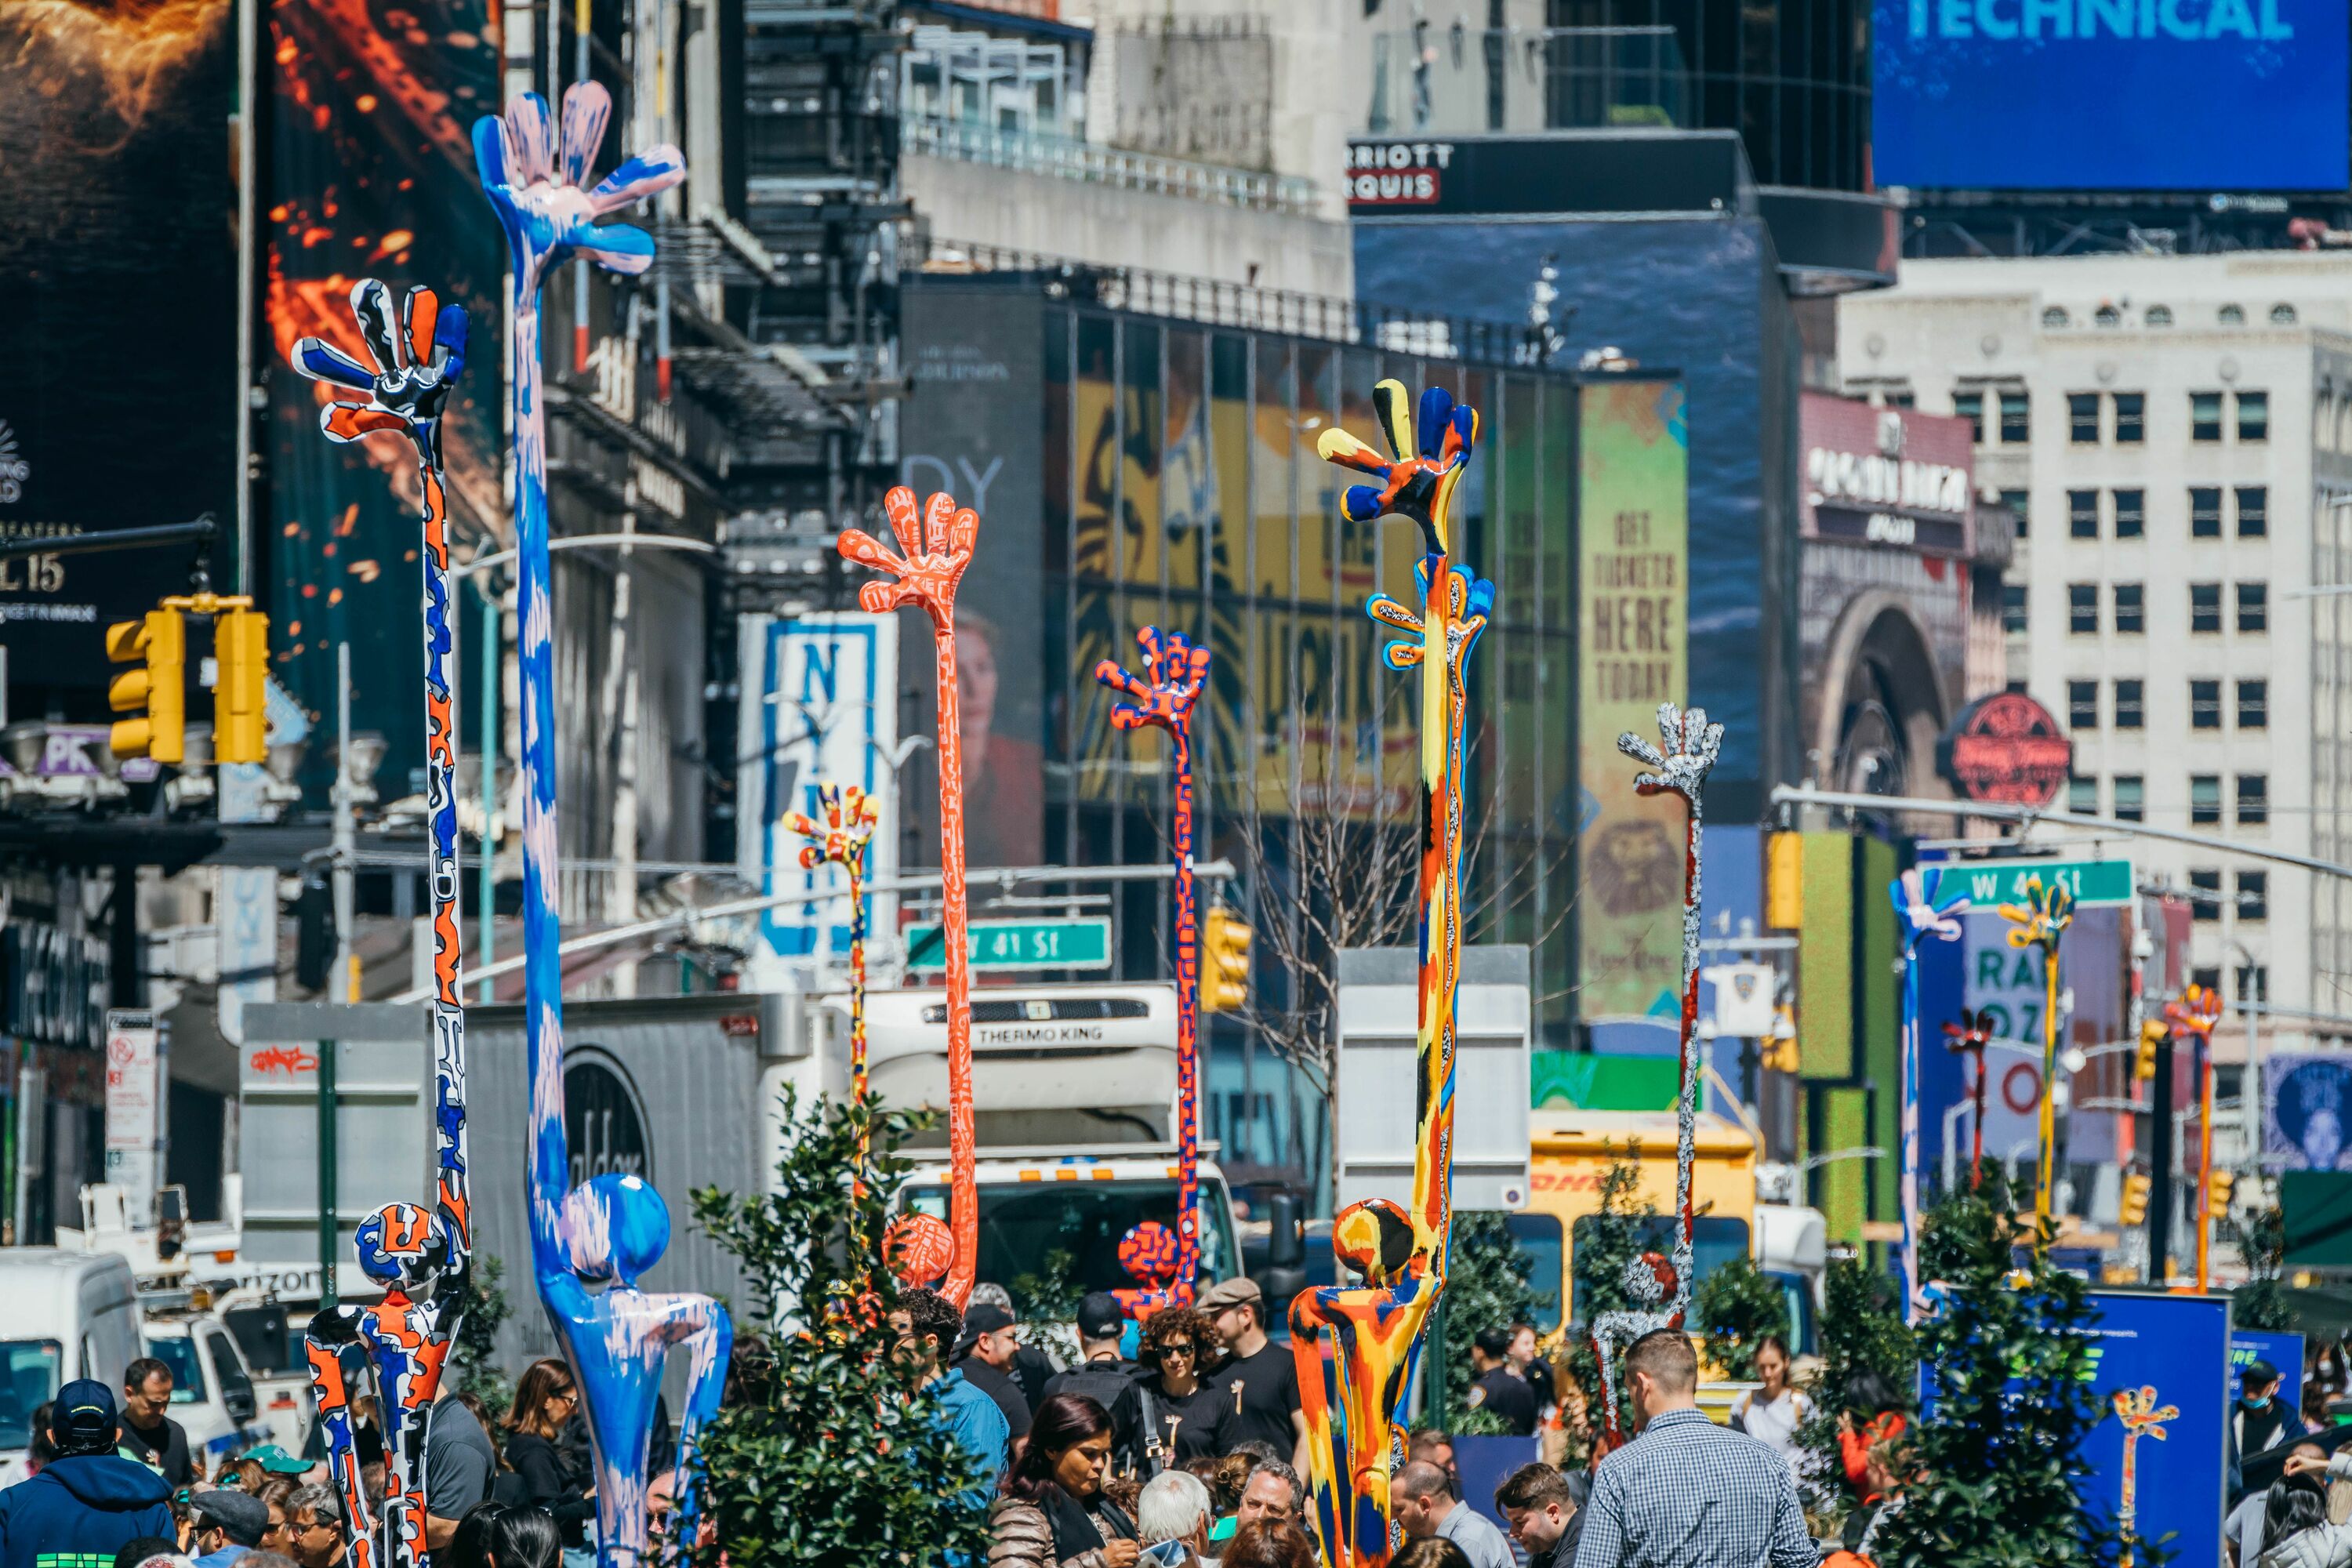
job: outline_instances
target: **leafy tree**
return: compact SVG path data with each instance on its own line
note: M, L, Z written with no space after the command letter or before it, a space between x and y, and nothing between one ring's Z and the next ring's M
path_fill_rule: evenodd
M1948 1194L1926 1216L1921 1241L1922 1274L1941 1299L1918 1331L1933 1384L1932 1410L1909 1435L1910 1457L1918 1469L1902 1509L1881 1523L1874 1552L1883 1568L2021 1568L2024 1564L2109 1563L2122 1543L2113 1531L2094 1522L2081 1502L2085 1443L2106 1412L2098 1405L2089 1327L2096 1317L2084 1281L2052 1267L2029 1222L2021 1221L1998 1167L1989 1167L1981 1188ZM2164 1552L2138 1546L2141 1563L2159 1563Z
M1506 1215L1496 1211L1459 1211L1454 1215L1446 1288L1442 1301L1445 1352L1444 1429L1462 1436L1503 1432L1506 1425L1493 1412L1464 1403L1477 1373L1470 1355L1477 1335L1490 1330L1508 1330L1517 1322L1532 1321L1540 1301L1531 1284L1533 1259L1511 1238Z
M1787 1342L1790 1331L1785 1295L1780 1283L1758 1269L1744 1255L1719 1265L1700 1285L1695 1304L1696 1326L1704 1334L1707 1357L1731 1380L1743 1382L1756 1379L1755 1361L1759 1342L1770 1335Z
M774 1351L751 1343L732 1366L729 1401L704 1435L710 1510L730 1568L877 1568L980 1560L987 1551L986 1520L957 1496L989 1481L941 1422L897 1349L887 1318L900 1292L882 1257L892 1199L911 1167L894 1152L905 1135L928 1119L864 1102L816 1105L804 1114L789 1089L782 1105L787 1135L773 1194L743 1198L707 1187L691 1194L697 1222L739 1262L752 1300L742 1330L771 1329ZM870 1131L872 1151L860 1165L860 1142Z
M1834 1518L1861 1500L1852 1492L1844 1476L1840 1442L1841 1417L1859 1403L1909 1412L1916 1401L1917 1347L1891 1279L1858 1258L1832 1259L1825 1275L1820 1339L1822 1364L1811 1387L1815 1412L1796 1432L1796 1442L1810 1457L1800 1468L1815 1511ZM1864 1419L1879 1412L1865 1409Z
M1596 1212L1580 1220L1573 1235L1571 1309L1574 1319L1563 1356L1569 1377L1586 1395L1585 1417L1581 1430L1570 1424L1568 1465L1589 1462L1592 1439L1605 1426L1600 1404L1602 1384L1590 1335L1591 1323L1602 1312L1627 1308L1632 1302L1625 1285L1626 1268L1644 1251L1658 1215L1653 1205L1633 1198L1640 1183L1640 1142L1630 1138L1622 1153L1615 1156L1602 1176ZM1620 1379L1620 1422L1630 1430L1633 1415Z
M2285 1246L2283 1210L2273 1204L2257 1211L2244 1222L2226 1214L2217 1222L2223 1239L2238 1247L2252 1276L2233 1291L2232 1322L2238 1327L2259 1331L2291 1331L2297 1327L2296 1320L2280 1294Z
M503 1416L512 1402L512 1383L498 1363L495 1342L498 1331L512 1312L502 1286L503 1264L498 1257L478 1254L474 1258L464 1311L451 1350L451 1363L457 1375L456 1388L478 1399L493 1421Z

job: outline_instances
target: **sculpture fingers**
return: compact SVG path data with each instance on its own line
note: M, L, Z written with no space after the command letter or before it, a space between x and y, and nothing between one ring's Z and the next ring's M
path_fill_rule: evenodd
M1114 660L1107 658L1097 662L1094 674L1098 682L1138 702L1147 701L1151 692L1149 684L1127 670Z
M367 369L335 346L318 337L303 337L294 346L289 360L298 372L310 379L322 381L362 392L372 391L375 376Z
M853 528L842 531L837 540L837 549L845 559L898 577L903 577L909 569L908 562L862 531ZM893 490L892 497L908 492ZM881 584L866 584L868 588ZM905 542L903 531L900 539Z
M550 108L543 97L533 91L510 97L504 109L506 163L506 184L517 189L551 179L553 171L554 131Z
M434 329L429 360L443 385L454 382L461 373L465 363L468 336L468 320L463 307L453 304L440 309Z
M916 593L902 583L870 581L861 585L859 592L859 605L866 613L878 615L893 612L917 597Z
M485 115L477 119L473 128L473 141L478 174L481 184L496 205L506 205L504 195L516 183L512 174L512 159L508 143L504 121L499 116Z
M1390 377L1375 384L1372 396L1375 419L1394 458L1401 462L1414 457L1416 449L1409 395L1401 381Z
M590 259L609 271L625 276L637 276L649 268L656 256L655 240L642 229L629 225L583 225L571 240L570 247L575 255Z
M438 359L435 340L438 304L436 293L428 286L418 285L410 287L404 298L401 313L404 334L403 349L407 362L411 366L423 367L436 365Z
M1383 663L1391 670L1403 671L1418 668L1422 664L1423 649L1419 640L1409 642L1402 639L1392 639L1382 646Z
M979 520L976 510L968 507L955 508L950 500L948 508L941 509L945 513L940 549L935 552L947 555L956 562L953 578L960 578L963 566L968 563L976 546Z
M321 428L330 438L339 443L349 443L376 432L405 430L408 421L391 410L365 405L334 403L322 411Z
M1618 738L1617 745L1621 752L1654 769L1662 770L1666 766L1665 760L1659 748L1633 731L1622 731Z
M1318 442L1318 453L1325 460L1375 476L1385 481L1392 474L1393 465L1381 458L1377 452L1343 428L1335 426L1323 432Z
M1420 635L1423 629L1423 623L1421 616L1386 594L1377 594L1368 597L1364 607L1368 617L1381 624Z
M590 211L599 217L680 184L688 176L683 154L674 145L664 143L647 149L624 161L587 193Z
M561 139L562 184L577 188L585 185L603 141L611 112L610 94L602 84L591 79L573 84L563 95Z
M1419 438L1418 455L1426 459L1437 462L1444 455L1454 425L1456 407L1454 398L1449 390L1441 384L1433 384L1424 388L1421 397L1417 421Z
M389 290L380 279L367 278L355 282L350 299L352 310L380 375L388 377L395 374L406 365Z
M923 552L924 540L919 511L914 492L909 487L898 486L887 490L884 501L885 511L904 554L910 560ZM842 535L844 553L847 553L848 541L856 530ZM903 572L906 567L901 563L891 569Z

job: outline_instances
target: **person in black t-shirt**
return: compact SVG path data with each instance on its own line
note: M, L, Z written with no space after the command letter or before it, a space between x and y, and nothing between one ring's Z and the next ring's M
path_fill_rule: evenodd
M1536 1397L1528 1382L1511 1369L1507 1357L1511 1336L1507 1330L1491 1329L1480 1332L1473 1345L1473 1361L1478 1375L1465 1399L1469 1408L1488 1410L1505 1422L1507 1436L1524 1436L1533 1435L1539 1415Z
M1124 1475L1150 1474L1140 1398L1137 1386L1123 1366L1119 1353L1126 1321L1117 1299L1107 1292L1093 1292L1081 1300L1075 1321L1085 1359L1080 1366L1058 1373L1046 1384L1046 1398L1066 1394L1085 1394L1102 1405L1111 1419L1113 1435L1112 1463L1114 1473Z
M1223 1452L1217 1441L1217 1428L1225 1396L1200 1369L1215 1342L1214 1331L1204 1313L1192 1308L1171 1308L1160 1310L1144 1325L1139 1355L1148 1374L1137 1384L1144 1408L1148 1447L1157 1448L1152 1456L1158 1468L1181 1467L1196 1458L1213 1458Z
M1240 1444L1255 1441L1268 1445L1276 1454L1291 1454L1294 1467L1305 1464L1306 1429L1291 1349L1270 1342L1264 1324L1265 1301L1258 1284L1245 1276L1221 1281L1201 1294L1196 1305L1209 1317L1231 1353L1212 1377L1223 1401L1217 1424L1220 1452L1232 1452Z
M1553 1367L1542 1352L1537 1330L1533 1324L1522 1321L1512 1326L1508 1353L1509 1363L1528 1383L1537 1401L1539 1417L1557 1402Z
M1045 1386L1059 1370L1052 1359L1034 1344L1024 1342L1018 1347L1006 1371L1026 1398L1032 1415L1045 1397ZM983 1280L973 1287L971 1305L991 1305L1003 1309L1018 1322L1019 1311L1003 1286Z
M165 1415L174 1385L173 1374L164 1362L152 1358L139 1358L126 1367L118 1451L157 1470L167 1483L175 1488L190 1484L195 1478L186 1436L181 1425Z
M971 1385L988 1394L1004 1415L1008 1426L1009 1457L1017 1458L1027 1438L1033 1418L1028 1396L1009 1371L1020 1348L1018 1325L1009 1310L985 1303L973 1303L966 1309L952 1365L959 1366Z

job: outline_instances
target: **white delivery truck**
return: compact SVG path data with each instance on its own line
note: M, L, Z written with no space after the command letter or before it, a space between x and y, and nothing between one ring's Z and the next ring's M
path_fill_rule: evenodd
M47 1247L0 1248L0 1302L6 1302L5 1326L0 1326L0 1485L22 1479L37 1413L67 1383L87 1376L119 1390L126 1366L143 1353L135 1282L129 1262L117 1254Z

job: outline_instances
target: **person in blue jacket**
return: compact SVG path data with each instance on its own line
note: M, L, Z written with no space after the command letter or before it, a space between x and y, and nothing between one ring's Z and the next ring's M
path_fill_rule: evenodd
M52 1405L48 1435L58 1455L34 1476L0 1492L0 1568L110 1568L118 1549L141 1537L174 1537L169 1484L156 1472L114 1453L120 1436L117 1409L111 1391L101 1382L84 1379L67 1384Z

